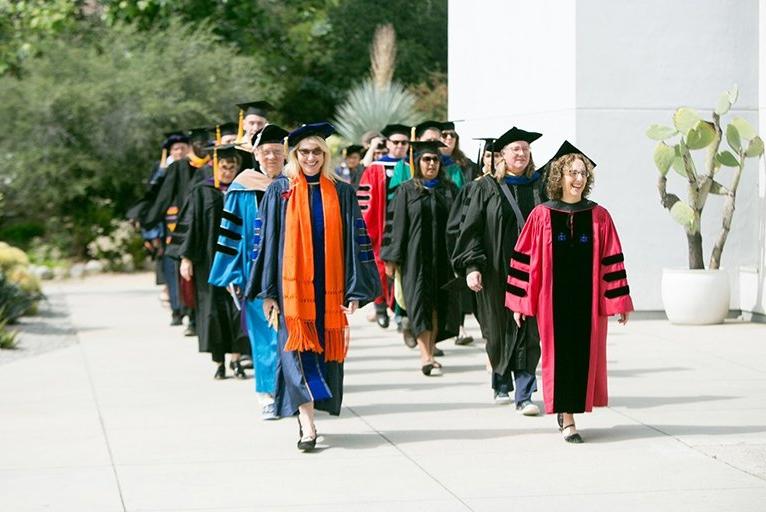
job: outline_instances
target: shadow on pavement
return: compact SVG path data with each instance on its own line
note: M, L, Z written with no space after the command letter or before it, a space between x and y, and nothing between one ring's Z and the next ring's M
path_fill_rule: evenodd
M609 397L609 408L622 407L633 409L640 409L670 405L692 403L737 399L742 397L736 396L724 396L701 395L697 396L653 396L655 397L643 396L629 397L623 396Z

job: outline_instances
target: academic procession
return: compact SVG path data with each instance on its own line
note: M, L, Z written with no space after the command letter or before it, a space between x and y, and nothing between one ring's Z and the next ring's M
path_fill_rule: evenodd
M697 510L757 510L766 500L766 375L764 305L766 226L764 144L759 132L766 120L766 1L747 1L746 38L730 43L760 58L755 75L734 65L724 79L709 80L684 103L679 71L656 80L625 36L602 28L616 18L630 34L656 23L628 2L490 2L486 5L450 0L448 13L449 91L441 111L408 110L385 99L395 88L397 49L394 25L380 23L357 50L370 53L369 89L376 115L353 110L353 94L338 115L318 116L289 94L238 91L222 109L192 116L167 101L165 122L155 125L149 168L117 220L128 223L143 252L144 272L49 283L47 308L63 307L58 330L79 339L66 348L0 365L0 382L28 383L31 360L39 358L44 381L62 370L60 394L85 393L98 418L59 463L77 460L77 448L103 435L105 450L92 465L111 472L79 475L101 489L116 485L118 501L74 498L54 484L57 460L40 483L62 501L35 498L27 509L13 485L0 484L0 509L21 510L495 510L512 506L608 510L670 510L687 503ZM24 387L23 399L0 399L0 418L39 417L34 404L50 404ZM674 17L722 31L715 2L704 1L696 14L671 6ZM594 63L633 58L645 98L630 84ZM218 478L199 461L217 454L242 477ZM28 487L18 454L4 461L0 450L0 472ZM147 446L159 453L154 478L136 476ZM218 453L197 457L184 440L190 435ZM21 319L20 338L45 335ZM603 49L588 32L609 33ZM49 425L69 433L66 419ZM589 81L590 72L615 87ZM189 496L167 496L189 486ZM128 441L128 427L143 433Z

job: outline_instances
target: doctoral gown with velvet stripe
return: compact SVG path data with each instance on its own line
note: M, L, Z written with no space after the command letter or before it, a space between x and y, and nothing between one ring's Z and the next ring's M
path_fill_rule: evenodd
M231 185L226 193L216 250L209 278L209 284L224 288L233 285L244 291L246 287L252 264L253 251L256 235L260 236L260 222L257 218L259 198L265 192L250 188L239 182L241 175ZM242 323L245 327L249 339L254 366L256 392L273 394L275 390L276 365L277 361L277 334L269 326L262 307L263 301L259 299L250 300L246 298L241 304Z
M193 262L193 274L192 278L197 306L196 326L200 352L223 353L250 353L249 343L240 325L240 315L226 289L208 283L209 273L216 249L223 208L223 193L214 187L210 180L206 180L193 186L181 211L179 223L172 236L171 243L166 251L168 255L178 259L185 257Z
M429 188L421 184L420 180L408 180L400 186L393 204L393 227L390 237L390 243L382 249L381 258L386 261L398 264L401 268L405 306L413 334L418 337L422 332L433 330L432 311L437 311L437 342L457 335L460 320L458 294L441 289L453 279L447 240L447 225L450 209L458 191L454 183L442 178L436 186Z
M356 192L358 203L368 232L383 293L382 297L388 305L393 307L393 290L388 282L383 261L380 257L381 249L389 243L393 211L390 207L401 179L397 178L397 170L402 168L403 159L395 159L385 156L380 160L374 162L364 170Z
M285 220L288 203L293 197L288 179L280 176L268 187L259 211L259 217L262 223L260 237L256 236L253 266L246 292L247 298L276 299L280 309L279 319L277 376L275 400L279 416L296 415L299 405L313 401L315 408L336 415L340 414L343 389L343 363L324 361L324 353L285 351L287 332L285 324L282 285L282 274L286 228ZM360 306L372 301L382 293L370 239L352 186L339 181L335 185L341 213L343 240L343 261L336 263L344 265L344 302L358 301ZM324 254L324 242L317 243L324 230L322 214L322 197L312 188L309 195L312 220L312 239L315 268L323 268ZM323 276L314 276L317 327L321 344L325 343L320 323L324 316Z
M592 201L584 200L574 205L552 200L532 210L512 255L507 283L506 305L509 309L537 319L542 345L542 377L546 413L582 413L608 404L606 357L607 316L633 311L620 240L608 211Z

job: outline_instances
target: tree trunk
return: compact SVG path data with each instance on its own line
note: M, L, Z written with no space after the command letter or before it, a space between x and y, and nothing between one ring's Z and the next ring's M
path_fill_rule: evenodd
M702 245L702 236L700 231L695 233L687 233L687 239L689 259L689 269L705 269L704 265Z

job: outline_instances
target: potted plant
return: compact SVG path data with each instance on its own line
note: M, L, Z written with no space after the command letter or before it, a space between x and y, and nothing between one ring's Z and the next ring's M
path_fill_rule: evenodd
M652 124L647 131L647 137L658 141L654 154L654 161L659 172L658 189L662 206L670 212L671 217L683 227L687 238L689 269L663 269L662 298L670 322L682 324L702 324L721 323L727 315L729 307L729 277L720 267L722 253L730 230L735 208L736 194L747 159L757 159L764 153L764 143L750 123L740 117L734 117L723 127L722 118L728 114L738 97L738 90L735 84L730 90L722 93L712 114L712 120L703 119L695 110L685 107L678 108L672 116L673 126ZM702 212L710 195L722 196L724 203L721 227L706 269L703 254L701 224ZM685 200L667 190L667 180L671 170L678 174L685 181L687 192ZM724 139L729 149L721 148ZM701 155L697 161L694 157L695 153ZM697 162L704 162L698 169Z

